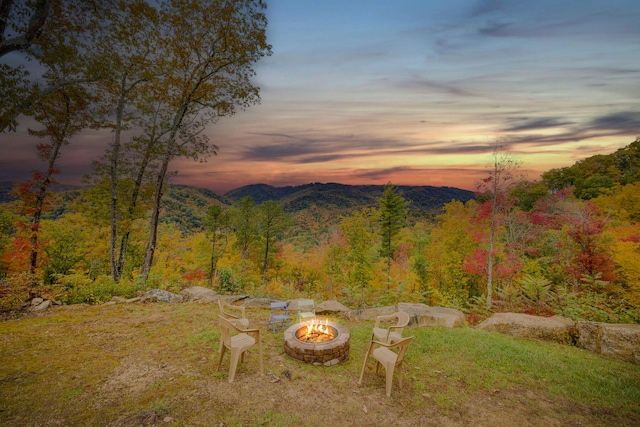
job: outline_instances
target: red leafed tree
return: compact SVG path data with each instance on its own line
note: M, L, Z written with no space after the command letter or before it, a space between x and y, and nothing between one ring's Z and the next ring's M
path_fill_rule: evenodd
M578 283L585 284L583 278L587 277L609 282L617 280L614 260L603 245L602 234L606 225L606 221L600 214L595 204L587 202L583 204L573 203L565 213L565 221L569 228L567 233L576 244L578 249L571 263L567 268L568 273L572 275Z
M55 164L60 155L62 146L67 144L69 137L86 127L89 120L86 110L88 106L88 95L78 87L66 87L52 93L38 103L34 116L44 127L39 130L30 130L30 134L43 138L47 138L48 142L39 144L37 148L38 158L44 162L44 169L33 171L33 179L18 187L15 192L21 200L23 213L31 217L29 225L23 224L28 230L30 242L30 257L28 271L34 273L38 264L38 256L40 247L39 232L41 217L46 205L46 198L48 194L50 185L55 183L55 175L60 174Z

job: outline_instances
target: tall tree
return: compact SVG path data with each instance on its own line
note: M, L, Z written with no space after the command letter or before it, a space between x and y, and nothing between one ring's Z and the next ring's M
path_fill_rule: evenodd
M413 233L414 241L413 248L413 252L411 260L411 268L418 280L419 288L421 294L424 299L428 291L429 267L429 262L426 256L426 249L430 241L430 236L429 232L422 223L419 223L414 226Z
M30 225L30 231L31 253L28 271L34 274L38 265L40 223L50 185L55 182L55 175L59 173L56 163L61 155L61 148L69 142L69 138L87 126L90 121L88 110L87 93L79 91L77 87L62 88L39 101L35 117L44 127L38 130L29 130L32 135L48 139L47 143L38 144L38 156L45 164L44 169L33 173L33 180L28 181L17 190L23 202L23 209L31 216Z
M257 219L258 227L262 243L264 245L262 261L262 281L265 286L267 277L267 269L270 256L276 249L276 245L279 236L283 233L290 227L291 223L289 215L284 212L282 206L273 200L269 200L259 205Z
M112 279L117 282L121 276L128 242L129 230L123 230L118 254L119 219L118 214L120 195L119 184L123 174L121 167L122 148L121 137L123 131L130 127L135 118L144 111L144 85L150 83L157 73L159 32L159 15L157 9L144 0L124 1L116 1L113 9L109 10L105 20L108 31L104 31L105 36L95 43L104 65L108 70L108 76L97 83L103 102L105 114L113 113L113 120L109 125L113 130L113 138L105 159L108 164L108 174L111 186L110 219L110 268ZM134 210L137 202L137 191L140 185L134 185L132 189L135 194L129 194L125 201L130 205L128 211ZM154 109L145 111L153 115Z
M409 204L400 193L398 193L397 188L389 182L384 188L383 195L380 200L380 228L381 240L380 255L386 259L387 290L390 290L391 274L391 267L392 259L396 250L396 246L394 243L394 238L404 226L406 220L407 210Z
M246 196L239 201L236 207L234 207L232 215L234 232L235 232L236 240L234 247L240 250L241 254L241 258L244 262L248 258L250 248L256 241L258 237L258 232L255 220L256 208L254 201L250 196Z
M430 244L426 248L427 260L430 264L430 282L433 288L439 292L449 301L464 304L472 292L474 284L469 276L464 270L465 258L474 251L477 245L470 230L474 229L472 219L476 212L477 204L474 199L464 204L459 201L452 201L444 206L444 213L436 217L437 223L431 230Z
M339 281L343 276L341 267L345 260L346 246L346 242L344 237L338 228L331 227L328 232L324 240L319 248L324 249L324 263L329 280L328 289L328 294L331 299L335 299L335 283Z
M213 282L216 273L216 269L218 260L224 253L230 229L230 210L219 205L211 205L208 209L204 224L211 243L211 253L209 273L209 283L212 288Z
M196 2L163 2L161 10L161 19L164 25L162 46L166 47L162 77L155 86L154 93L170 110L169 130L155 183L154 205L151 215L147 248L141 271L142 280L146 279L151 267L157 239L157 229L163 192L170 162L180 155L196 159L217 153L217 147L209 143L208 138L202 133L206 126L225 116L233 115L237 108L245 108L259 102L259 88L252 84L251 78L255 75L252 64L272 52L266 41L267 21L264 12L266 5L262 0L232 0L220 1L209 0Z
M494 249L496 244L497 231L500 224L500 210L504 200L508 199L508 191L516 182L516 178L515 171L520 167L520 161L508 153L505 146L497 142L493 145L492 160L492 166L488 177L482 180L478 185L478 192L489 200L486 201L490 204L489 227L487 258L487 307L491 309L493 294Z
M366 299L365 295L370 286L370 282L373 276L372 268L373 264L372 249L374 246L374 233L371 226L371 212L366 210L361 210L353 213L349 216L343 218L340 224L340 229L346 240L348 246L346 254L345 265L347 269L346 280L347 289L352 295L352 300L359 305L365 304Z

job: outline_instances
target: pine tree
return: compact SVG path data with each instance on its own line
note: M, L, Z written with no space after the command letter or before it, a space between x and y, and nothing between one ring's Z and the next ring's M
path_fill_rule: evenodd
M390 275L392 258L396 250L394 243L394 238L399 232L405 224L407 213L407 209L409 204L402 195L397 192L397 188L389 182L385 187L383 195L380 201L380 233L382 238L380 251L380 255L386 259L387 271L387 291L390 287L391 278Z

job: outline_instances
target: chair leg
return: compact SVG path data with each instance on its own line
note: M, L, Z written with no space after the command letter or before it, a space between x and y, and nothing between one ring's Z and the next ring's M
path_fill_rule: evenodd
M368 362L369 351L366 352L361 371L360 377L359 378L358 385L361 385L363 377L363 376L366 366L367 360Z
M398 366L397 364L397 375L400 389L403 385L402 364L401 362Z
M226 350L226 347L223 345L222 345L220 350L220 354L218 367L218 371L220 370L224 354Z
M231 383L234 381L236 371L238 363L238 360L243 352L238 349L232 349L231 352L231 357L230 366L229 377L228 382Z
M262 346L261 341L258 342L259 354L260 373L260 375L263 375L263 363Z
M389 365L385 364L386 374L386 395L389 397L391 394L392 384L393 380L394 366L392 363L389 367Z

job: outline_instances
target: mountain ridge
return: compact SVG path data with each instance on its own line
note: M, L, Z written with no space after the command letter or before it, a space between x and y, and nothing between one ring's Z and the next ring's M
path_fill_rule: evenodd
M384 191L385 185L354 185L335 183L320 183L316 182L297 186L276 187L266 184L252 184L240 187L225 193L224 197L234 201L238 201L245 197L250 196L255 203L259 204L269 200L281 202L286 212L294 212L314 206L321 207L333 206L340 208L350 208L376 206ZM443 205L453 200L458 200L464 202L475 198L475 194L471 191L445 186L441 187L429 186L412 186L398 185L397 190L411 204L410 208L417 209L440 210Z

